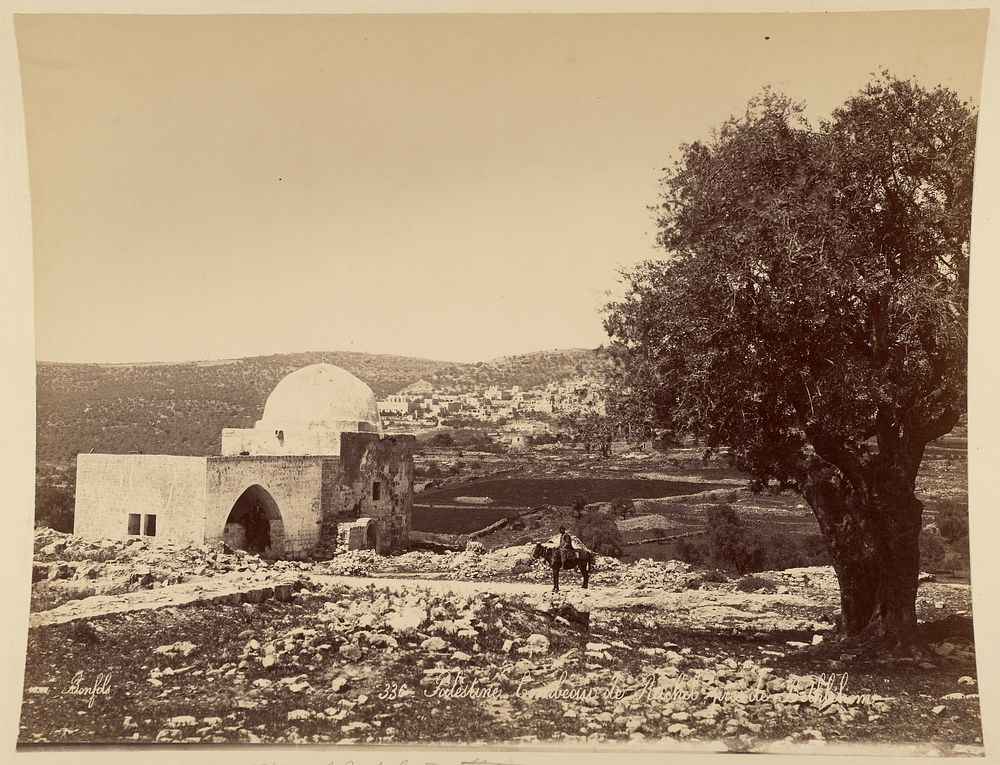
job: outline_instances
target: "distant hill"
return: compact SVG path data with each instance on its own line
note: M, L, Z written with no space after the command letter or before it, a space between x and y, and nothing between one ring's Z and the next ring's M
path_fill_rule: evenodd
M471 364L458 364L443 366L426 379L440 390L457 392L494 385L506 388L516 385L524 389L572 378L599 375L606 362L606 357L600 350L582 349L543 351L499 358L488 361Z
M76 364L42 362L37 363L37 456L39 464L65 465L81 452L136 452L204 456L220 453L222 428L251 426L261 416L266 398L280 379L295 369L322 361L342 367L366 382L380 399L423 379L438 388L457 391L492 385L527 387L595 372L600 364L599 353L590 349L541 352L477 363L456 363L406 357L350 352L318 352L274 355L230 360L176 363Z

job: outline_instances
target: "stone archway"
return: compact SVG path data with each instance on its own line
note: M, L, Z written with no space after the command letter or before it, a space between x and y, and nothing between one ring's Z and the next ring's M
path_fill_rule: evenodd
M284 556L285 550L283 521L277 504L269 492L259 484L254 484L244 490L234 503L225 522L223 533L223 539L231 548L245 550L259 554L263 557L279 558ZM262 517L255 522L250 516L258 511ZM248 539L248 531L258 539Z

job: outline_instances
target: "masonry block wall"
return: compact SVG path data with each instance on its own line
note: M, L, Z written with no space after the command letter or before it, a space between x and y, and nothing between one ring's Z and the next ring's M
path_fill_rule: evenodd
M263 456L253 457L207 457L207 491L206 542L211 543L222 541L227 519L235 503L248 488L258 485L272 497L281 517L282 549L274 551L280 557L305 558L318 543L320 537L322 482L324 458L308 456Z
M276 428L259 424L253 429L223 429L221 437L222 443L221 453L225 456L242 454L279 456L292 455L313 455L334 456L339 454L340 436L345 431L375 432L375 426L367 422L342 420L338 421L327 421L312 427L290 428Z
M184 543L213 544L224 541L234 548L244 545L239 522L226 523L244 492L264 507L270 520L273 555L289 558L330 557L335 549L338 526L350 524L360 518L374 518L378 552L398 551L405 546L411 528L414 437L354 432L341 434L340 456L251 456L185 457L153 455L81 454L78 458L75 533L92 537L120 538L132 534L150 534Z
M120 538L130 535L164 537L184 543L201 544L204 540L206 501L206 457L151 455L79 454L77 461L76 495L74 531L77 535L94 538Z
M406 435L388 436L366 433L345 433L341 435L340 460L328 464L324 495L325 505L324 512L332 514L340 522L349 523L358 518L371 516L377 523L377 551L384 552L402 549L410 533L413 498L413 453L416 442L415 437Z

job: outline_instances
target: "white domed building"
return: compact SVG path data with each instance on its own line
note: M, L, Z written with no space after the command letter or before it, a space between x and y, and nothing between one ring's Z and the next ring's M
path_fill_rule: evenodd
M347 371L329 364L315 364L292 372L282 379L268 397L261 417L252 428L223 430L220 457L78 454L75 533L83 536L113 538L131 536L210 544L221 542L272 557L321 559L331 557L338 548L372 548L384 553L404 547L411 527L413 491L413 436L384 436L374 393L366 384Z

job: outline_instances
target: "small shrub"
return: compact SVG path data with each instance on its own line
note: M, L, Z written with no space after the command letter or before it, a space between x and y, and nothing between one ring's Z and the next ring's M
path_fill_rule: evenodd
M956 574L968 572L968 566L966 561L962 558L961 554L953 550L949 550L943 557L939 570Z
M715 567L733 570L741 574L763 570L766 566L767 555L769 547L758 534L744 527L734 509L728 505L713 505L707 509L708 533L708 562Z
M442 433L438 433L432 438L431 442L434 446L445 447L454 446L455 442L454 436L450 433L444 432Z
M947 542L953 543L968 535L969 530L968 519L968 505L953 500L941 502L936 516L935 524L944 538Z
M703 589L707 584L726 583L730 581L729 577L723 572L716 569L711 569L687 578L684 585L686 589Z
M806 561L805 565L813 566L820 565L830 565L832 562L827 544L822 535L818 534L808 534L800 538L799 545L805 557Z
M939 528L934 523L922 528L919 539L920 567L927 571L940 571L948 550L948 546Z
M703 545L691 539L684 538L680 540L677 546L677 555L680 560L693 565L700 565L704 564L706 555L705 550Z
M614 498L610 504L610 509L615 516L625 520L634 512L635 503L632 499L626 498Z
M583 512L574 525L574 533L588 548L596 553L613 557L621 557L624 547L624 543L613 517L604 513L593 511Z
M751 575L741 578L736 585L736 589L743 592L772 591L774 588L771 582L761 577Z
M799 543L787 533L777 532L770 536L766 552L766 570L781 570L809 565L807 557L803 552Z
M72 533L74 522L74 494L68 488L44 485L36 487L35 512L35 526L46 527L65 533Z
M74 641L89 644L93 644L99 642L100 638L97 631L91 623L85 620L78 620L74 622L70 632L71 637Z

